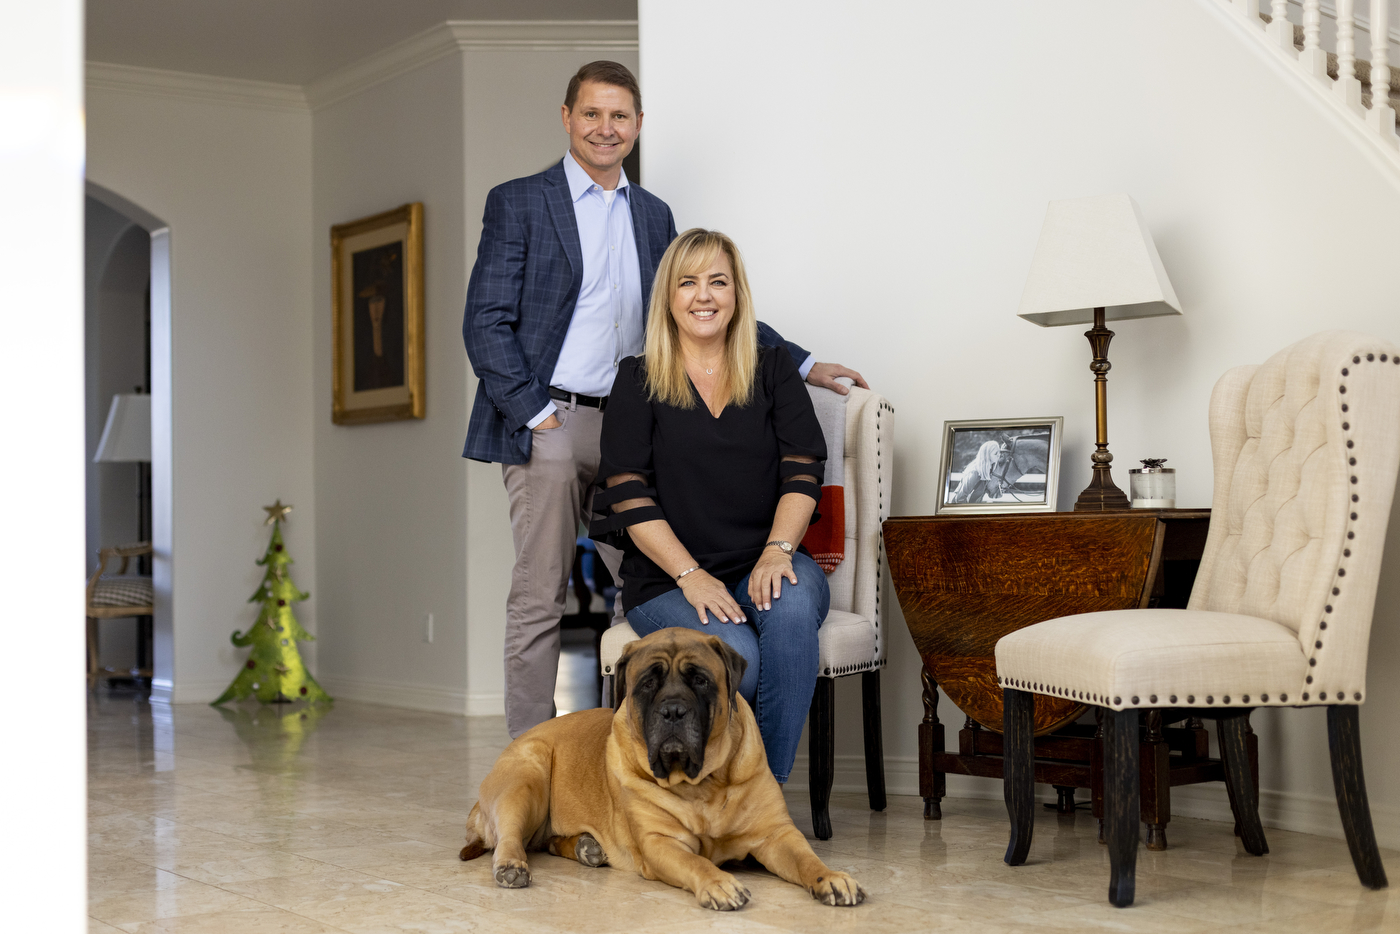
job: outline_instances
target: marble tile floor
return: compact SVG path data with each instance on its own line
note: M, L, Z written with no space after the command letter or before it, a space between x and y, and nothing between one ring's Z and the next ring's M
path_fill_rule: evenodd
M870 895L859 909L832 909L763 871L737 870L755 898L737 914L701 910L690 894L631 874L533 854L534 884L523 891L496 888L486 859L464 864L456 856L476 787L507 741L502 718L463 718L340 701L329 709L183 706L151 708L140 695L103 691L90 703L90 931L266 934L488 931L527 934L632 931L694 932L935 931L1329 932L1400 930L1400 853L1383 852L1397 888L1371 893L1358 885L1342 841L1269 830L1270 856L1245 855L1226 824L1178 818L1170 827L1172 850L1139 855L1137 906L1121 911L1106 905L1107 861L1090 816L1040 815L1029 865L1013 869L1002 864L1007 825L1000 801L946 799L942 822L923 822L919 798L893 796L885 813L871 813L859 794L836 794L832 804L834 838L813 846L831 866L854 873ZM787 795L798 825L811 836L806 793Z

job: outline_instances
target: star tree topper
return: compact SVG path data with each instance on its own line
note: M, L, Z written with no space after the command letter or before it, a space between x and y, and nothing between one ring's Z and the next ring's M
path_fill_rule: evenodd
M265 525L272 525L280 520L284 520L288 514L294 507L290 505L285 505L281 504L280 497L275 501L274 505L262 507L268 514L268 518L265 521Z

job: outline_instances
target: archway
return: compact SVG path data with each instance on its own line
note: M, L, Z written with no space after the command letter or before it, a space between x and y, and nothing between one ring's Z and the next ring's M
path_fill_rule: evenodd
M87 196L125 218L149 236L149 393L151 397L150 525L149 532L154 549L152 572L155 590L155 614L152 627L152 703L169 703L173 687L173 630L175 587L173 544L172 403L170 227L163 220L120 195L89 180L86 185Z

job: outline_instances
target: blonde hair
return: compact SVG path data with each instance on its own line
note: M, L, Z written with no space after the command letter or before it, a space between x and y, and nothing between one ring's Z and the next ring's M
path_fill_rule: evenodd
M735 309L726 333L723 370L718 388L726 404L746 405L751 401L757 370L758 344L757 321L741 255L731 239L718 231L692 228L679 235L670 245L661 259L654 279L645 339L646 386L650 400L686 409L695 407L695 396L688 382L683 362L677 325L672 315L672 298L682 278L706 269L721 251L728 257L733 271L732 282L735 295Z
M996 459L1001 450L1001 444L995 440L988 440L981 445L972 463L968 466L983 480L990 479L996 463Z

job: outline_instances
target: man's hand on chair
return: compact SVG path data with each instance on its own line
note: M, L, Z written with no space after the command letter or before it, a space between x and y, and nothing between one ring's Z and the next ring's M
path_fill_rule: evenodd
M848 393L848 387L836 381L840 376L852 379L856 385L868 390L869 386L859 373L842 365L835 363L815 362L809 371L806 381L815 386L829 389L843 395Z

